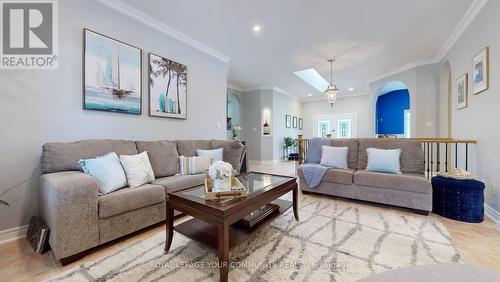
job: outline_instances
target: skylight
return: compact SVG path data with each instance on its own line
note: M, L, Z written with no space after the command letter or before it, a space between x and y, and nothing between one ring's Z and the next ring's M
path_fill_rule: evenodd
M329 84L315 69L311 68L294 72L294 74L316 89L320 92L322 92L326 90L329 85Z

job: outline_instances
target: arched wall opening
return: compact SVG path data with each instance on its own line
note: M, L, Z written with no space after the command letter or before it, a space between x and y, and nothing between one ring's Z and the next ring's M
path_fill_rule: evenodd
M411 126L410 95L408 88L402 81L391 81L382 86L378 92L375 104L375 134L378 136L393 136L411 138Z

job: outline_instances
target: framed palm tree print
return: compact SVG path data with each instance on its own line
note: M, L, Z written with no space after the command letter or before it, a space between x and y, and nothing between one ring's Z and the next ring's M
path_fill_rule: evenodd
M187 118L187 66L182 64L151 53L150 52L148 58L149 80L149 115L152 116L172 118L185 119Z

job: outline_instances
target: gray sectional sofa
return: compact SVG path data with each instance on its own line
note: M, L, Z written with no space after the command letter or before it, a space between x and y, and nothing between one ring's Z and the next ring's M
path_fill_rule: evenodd
M41 162L42 174L40 181L40 196L41 216L50 228L49 243L57 259L71 261L84 251L159 222L166 220L165 204L167 192L172 192L204 184L204 174L192 175L177 175L179 171L178 155L195 156L197 149L207 149L224 148L224 160L232 164L238 172L245 172L248 167L246 155L247 147L238 141L214 140L141 141L111 140L85 140L71 143L48 143L43 146ZM147 151L156 179L154 183L131 189L127 187L105 195L99 195L97 179L83 173L79 163L80 159L97 157L113 151L120 155L133 155Z
M298 169L299 187L304 193L318 193L391 205L413 209L418 213L427 214L432 210L432 185L424 176L424 154L420 141L406 139L332 139L332 147L348 147L348 169L328 169L320 185L311 189L307 184L301 169ZM366 171L367 161L366 148L391 149L401 149L401 170L403 174L389 174Z

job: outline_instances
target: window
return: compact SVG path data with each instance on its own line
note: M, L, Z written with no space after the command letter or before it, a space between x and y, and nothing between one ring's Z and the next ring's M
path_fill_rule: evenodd
M351 138L351 120L349 119L342 119L337 121L337 138Z
M330 120L321 120L319 121L318 122L318 137L324 137L331 132L331 127Z

